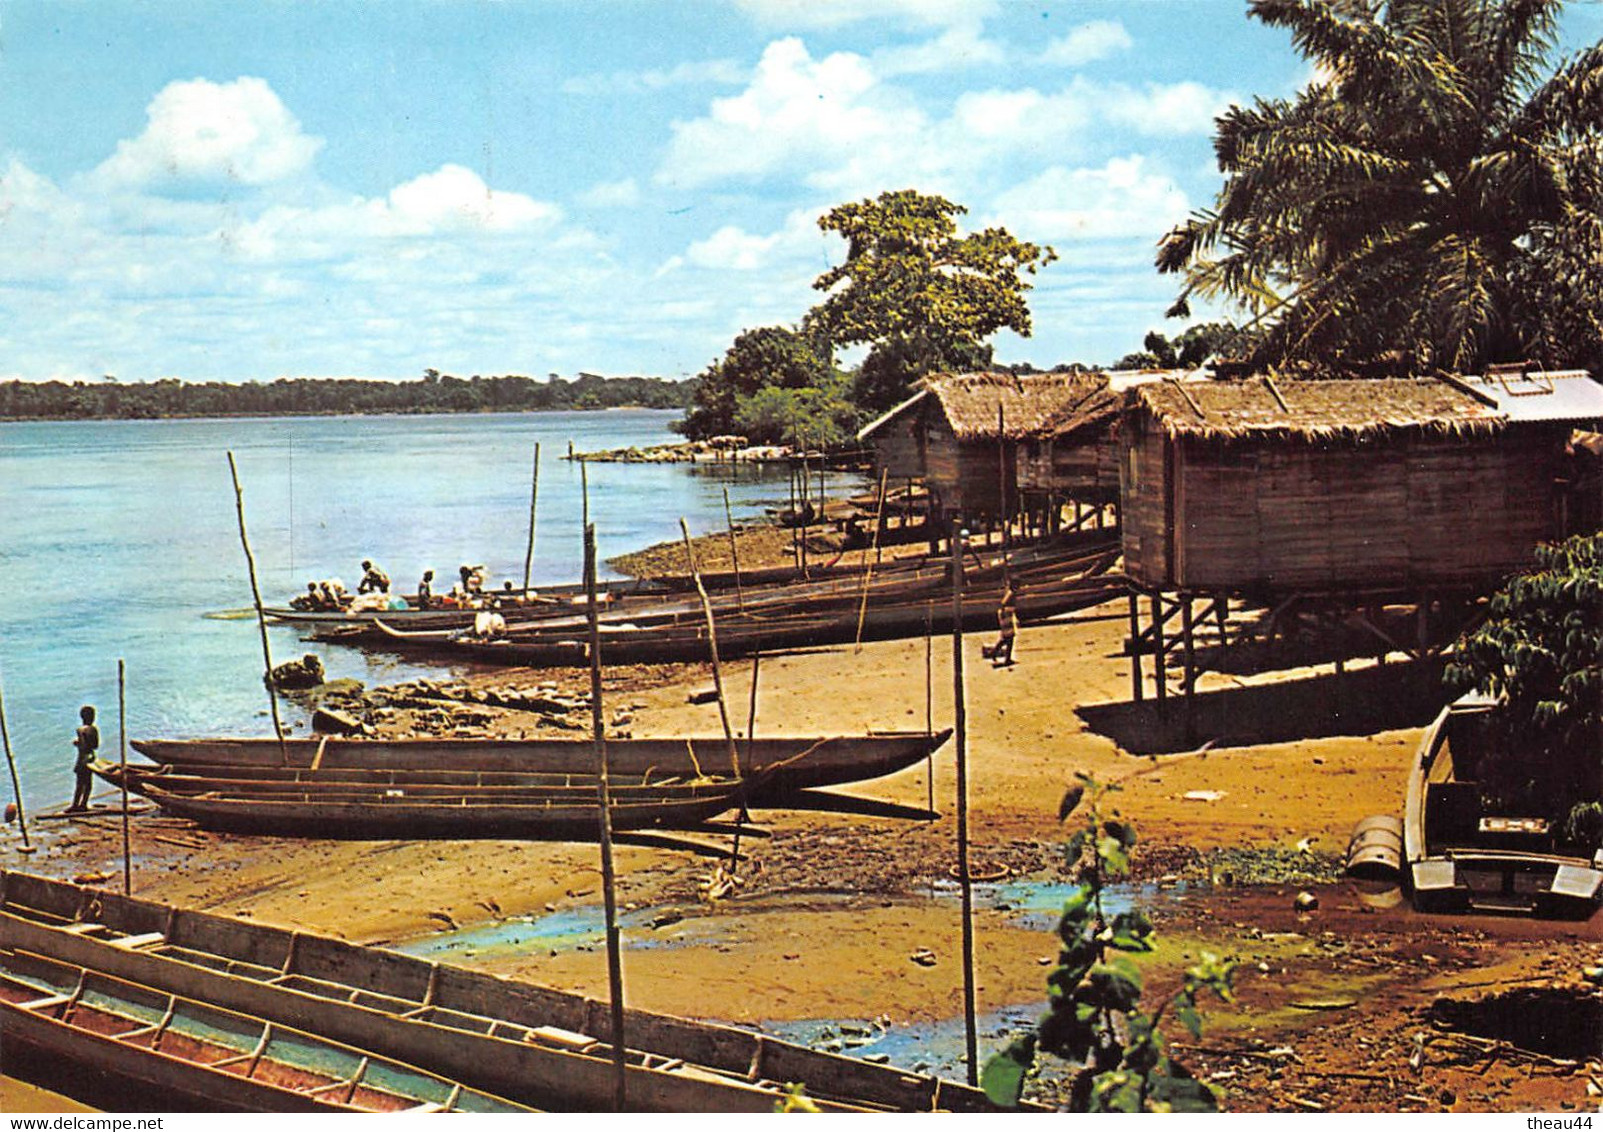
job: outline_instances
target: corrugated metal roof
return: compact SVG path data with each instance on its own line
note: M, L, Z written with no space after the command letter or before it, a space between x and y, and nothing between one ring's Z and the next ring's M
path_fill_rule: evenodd
M1479 399L1488 399L1512 423L1555 422L1585 422L1603 419L1603 386L1584 370L1551 371L1529 370L1519 373L1466 376L1460 379L1464 388Z

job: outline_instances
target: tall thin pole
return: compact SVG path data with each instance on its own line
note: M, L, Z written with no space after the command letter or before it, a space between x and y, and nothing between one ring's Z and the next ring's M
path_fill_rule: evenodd
M799 561L803 580L808 578L807 535L808 525L806 513L810 508L808 474L808 463L806 449L806 439L803 435L799 485L800 489L801 509L798 513L799 521Z
M19 777L6 723L3 699L3 692L0 692L0 741L3 745L13 786L15 801L22 840L21 852L32 853L36 849L30 844L27 828Z
M957 833L958 864L962 909L962 959L964 983L964 1007L967 1079L971 1086L978 1085L976 999L975 995L972 890L968 845L967 749L963 654L963 555L965 532L955 528L952 533L952 620L956 751Z
M530 586L535 542L537 502L540 459L540 443L536 442L534 446L533 466L527 547L523 575L523 589L526 596Z
M131 841L127 768L126 705L125 692L125 662L119 657L118 664L119 759L122 806L122 830L124 873L124 895L131 895Z
M761 652L753 652L746 741L746 758L745 765L748 772L754 767L755 722L757 714L757 706L759 671ZM732 867L738 867L740 842L743 826L748 814L743 797L741 809L738 815L732 844L731 857Z
M728 489L723 487L723 498L733 570L734 574L738 609L744 613L742 585L737 543L733 521Z
M254 559L247 537L242 493L234 454L228 450L227 455L236 502L236 511L242 548L245 556L254 607L256 612L265 665L265 681L267 688L271 715L283 764L288 764L287 746L277 703L277 691L272 678L273 668L263 608L258 585Z
M596 585L596 543L594 527L587 523L584 529L584 582L587 600L591 681L591 706L604 902L605 932L608 970L615 1111L626 1111L627 1095L626 1044L624 1029L624 992L622 976L620 939L618 925L610 807L610 788L603 708L599 624Z
M792 519L792 554L795 566L799 575L801 571L801 553L798 538L798 532L800 521L800 512L798 507L796 489L796 466L793 459L788 468L788 484L790 500L790 512Z
M1002 522L1003 574L1004 586L1010 586L1010 541L1011 518L1009 507L1007 484L1007 456L1004 407L999 400L998 407L998 477L999 499L998 511Z
M690 572L702 606L707 627L717 704L728 748L732 772L737 779L741 776L738 754L728 713L723 681L712 606L698 569L696 565L687 523L683 517L680 521Z
M925 603L925 623L924 627L926 692L926 736L933 735L933 610L934 602L932 598ZM934 814L933 749L926 750L927 811Z
M582 529L590 529L588 492L587 462L580 461L581 475L582 517Z
M864 577L862 587L860 607L855 640L856 650L861 651L862 637L874 564L878 559L880 523L882 521L888 469L882 469L879 485L873 539L874 562L869 561L869 548L865 548L863 557Z

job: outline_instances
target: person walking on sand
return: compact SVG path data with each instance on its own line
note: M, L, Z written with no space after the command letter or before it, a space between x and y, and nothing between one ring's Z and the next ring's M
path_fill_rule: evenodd
M67 812L83 812L89 809L90 794L94 776L92 768L100 741L99 731L95 723L95 708L86 704L80 710L81 725L77 728L73 742L76 752L74 768L76 779L75 791Z
M1012 654L1018 627L1016 602L1012 587L1008 586L1004 591L997 612L999 631L999 638L991 653L993 667L1008 667L1015 664Z

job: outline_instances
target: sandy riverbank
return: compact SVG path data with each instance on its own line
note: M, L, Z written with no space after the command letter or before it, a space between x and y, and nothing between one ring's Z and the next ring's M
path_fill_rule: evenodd
M1433 704L1395 668L1353 673L1338 687L1326 668L1255 677L1208 676L1195 744L1181 745L1150 704L1133 709L1120 604L1022 632L1013 669L991 669L975 636L965 641L973 861L982 876L1060 880L1058 798L1077 770L1123 786L1116 803L1139 824L1142 874L1165 883L1152 902L1171 945L1152 960L1154 986L1168 985L1189 956L1204 948L1241 958L1241 1004L1209 1009L1211 1050L1250 1050L1242 1059L1200 1052L1192 1060L1220 1075L1234 1109L1554 1109L1586 1103L1586 1072L1556 1075L1524 1063L1481 1083L1447 1065L1425 1078L1400 1067L1434 997L1459 985L1571 979L1584 963L1599 963L1598 922L1565 925L1417 916L1403 908L1377 912L1334 877L1335 860L1358 818L1400 809L1406 764ZM626 847L619 852L622 903L653 914L626 932L625 982L632 1004L751 1024L816 1019L883 1019L893 1027L951 1019L960 1012L958 903L944 895L954 857L952 744L935 758L933 787L920 767L851 791L916 806L932 791L941 819L921 824L822 814L756 813L769 838L747 837L743 884L716 903L702 897L714 863L685 854ZM499 843L294 842L180 831L136 821L136 891L147 896L369 942L414 940L452 925L494 924L598 903L594 846ZM759 666L757 734L821 735L925 727L927 690L935 727L953 719L951 640L925 641L901 641L765 658ZM976 918L981 1013L1040 1003L1055 938L1048 928L1021 926L1016 909L987 907ZM711 682L704 666L612 675L634 735L718 734L717 707L687 700ZM601 949L461 947L448 958L564 987L604 994L605 966ZM52 847L28 864L48 873L120 872L115 825L104 821L51 833ZM738 728L743 731L753 666L732 663L724 678ZM1300 1060L1269 1077L1262 1043L1295 1049ZM1293 913L1291 896L1301 887L1320 895L1319 912ZM1329 1013L1287 1007L1296 997L1349 1002ZM495 672L484 683L541 682L548 674ZM1289 1080L1304 1104L1287 1103L1274 1083ZM528 722L509 714L491 727L520 731ZM1192 882L1183 898L1172 897L1176 877Z

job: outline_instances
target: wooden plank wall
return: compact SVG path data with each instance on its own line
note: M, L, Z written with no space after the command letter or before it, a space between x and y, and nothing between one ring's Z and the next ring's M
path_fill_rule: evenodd
M1022 441L1017 445L1019 488L1087 503L1117 501L1120 493L1119 478L1120 448L1111 428L1094 431L1089 430L1063 439Z
M1168 535L1165 519L1165 498L1164 441L1161 434L1133 421L1120 431L1120 463L1122 542L1126 573L1138 584L1156 587L1166 586L1170 583L1167 549Z
M879 468L885 469L892 480L922 477L925 473L922 439L922 426L916 411L902 413L898 418L888 422L872 434L876 462Z
M1175 560L1172 584L1195 589L1267 589L1278 592L1483 585L1529 562L1533 545L1556 534L1554 479L1564 440L1551 427L1514 428L1496 437L1451 438L1415 435L1340 445L1313 445L1299 440L1229 446L1186 439L1176 447ZM1144 497L1134 516L1126 500L1126 531L1136 528L1138 553L1158 511ZM1143 561L1139 581L1155 576Z

